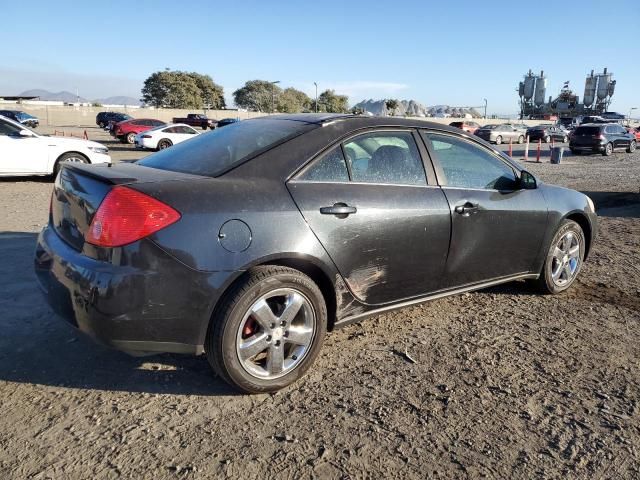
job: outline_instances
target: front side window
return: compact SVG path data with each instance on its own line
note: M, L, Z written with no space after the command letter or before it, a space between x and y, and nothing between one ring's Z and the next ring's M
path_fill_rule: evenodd
M512 167L487 150L473 143L457 137L432 133L428 133L424 136L430 141L438 163L444 176L444 182L447 186L464 188L481 189L512 190L516 188L517 178Z
M18 136L20 131L24 129L16 126L8 122L7 122L0 120L0 136Z
M343 148L351 173L351 179L355 182L414 185L427 185L424 168L412 132L374 132L360 135L344 143Z

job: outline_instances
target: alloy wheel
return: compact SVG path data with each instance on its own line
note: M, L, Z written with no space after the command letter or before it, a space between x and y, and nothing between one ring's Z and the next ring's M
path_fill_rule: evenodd
M244 316L236 336L236 351L242 367L251 375L263 379L275 379L285 375L299 365L307 354L313 342L316 330L316 314L310 300L299 291L291 288L281 288L267 293L254 302Z
M580 241L578 236L573 231L569 231L561 237L554 248L551 269L551 274L553 281L557 286L561 287L573 281L578 272L581 260L580 253Z

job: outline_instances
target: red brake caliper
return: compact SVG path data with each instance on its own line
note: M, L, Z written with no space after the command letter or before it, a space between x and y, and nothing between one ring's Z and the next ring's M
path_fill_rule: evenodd
M243 338L247 338L253 335L257 329L257 325L253 318L249 317L246 322L243 328L242 334Z

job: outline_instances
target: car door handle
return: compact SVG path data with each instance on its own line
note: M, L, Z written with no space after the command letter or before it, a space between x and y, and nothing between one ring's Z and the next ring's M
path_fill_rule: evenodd
M478 204L476 203L466 202L465 204L461 205L455 207L455 212L464 216L468 216L478 211Z
M320 208L320 213L327 215L334 215L347 216L351 214L355 214L357 212L357 208L352 206L348 206L347 204L343 203L335 203L333 206L323 207Z

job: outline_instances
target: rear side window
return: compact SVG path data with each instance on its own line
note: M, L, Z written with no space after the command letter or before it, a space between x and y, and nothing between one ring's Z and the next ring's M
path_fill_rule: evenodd
M423 165L412 132L375 132L360 135L344 143L344 150L351 174L352 181L370 183L417 185L426 185L426 177Z
M349 177L347 168L340 144L313 162L313 164L299 177L301 180L323 182L349 182Z
M485 149L468 141L453 136L427 133L425 135L430 141L438 162L441 168L447 186L463 188L480 189L513 190L517 184L514 169Z
M142 159L136 164L159 169L215 177L236 166L280 144L318 126L300 121L263 118L233 123L223 128L214 130L197 136L188 142L183 142Z

